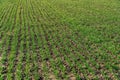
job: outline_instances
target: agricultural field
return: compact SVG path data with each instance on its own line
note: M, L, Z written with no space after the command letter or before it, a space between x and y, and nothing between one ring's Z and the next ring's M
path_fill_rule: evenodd
M0 80L120 80L120 0L0 0Z

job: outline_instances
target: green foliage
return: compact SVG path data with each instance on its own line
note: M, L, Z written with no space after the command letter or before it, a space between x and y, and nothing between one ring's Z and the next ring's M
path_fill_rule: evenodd
M98 80L119 80L120 66L119 68L120 62L120 45L119 41L120 37L120 27L119 29L120 23L120 9L119 0L0 0L0 80L40 80L44 79L45 80L55 79L58 80Z

